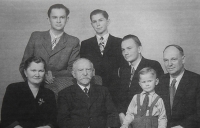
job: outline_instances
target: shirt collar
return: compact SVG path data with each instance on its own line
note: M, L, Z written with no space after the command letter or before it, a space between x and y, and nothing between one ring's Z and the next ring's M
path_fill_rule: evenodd
M77 83L82 90L84 91L85 88L89 89L88 90L88 92L90 88L90 84L87 86L86 87L81 85Z
M109 33L105 34L104 36L96 35L98 43L99 45L100 41L100 39L102 36L104 40L104 44L106 44L109 36Z
M176 80L175 86L177 90L177 88L180 82L181 78L182 78L185 71L184 69L184 71L175 78L173 78L170 74L170 86L173 79L177 79Z
M128 62L132 69L134 66L135 71L136 70L138 66L142 59L142 58L143 57L139 58L138 62L134 65L132 63Z
M64 32L60 33L62 34L57 35L56 36L50 28L49 34L50 33L51 38L52 42L56 37L57 39L60 38L62 36Z
M155 94L155 91L153 91L148 94L151 96ZM144 95L148 92L142 91L142 93L140 94Z

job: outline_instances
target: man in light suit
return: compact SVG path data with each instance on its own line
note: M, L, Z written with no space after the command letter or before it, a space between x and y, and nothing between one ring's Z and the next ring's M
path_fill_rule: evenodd
M23 68L25 60L31 56L37 56L41 57L46 61L47 65L46 83L51 85L47 86L49 85L46 86L51 89L56 93L63 87L57 87L60 86L56 84L59 82L53 83L56 81L58 81L62 83L60 78L66 77L67 76L71 76L71 71L73 62L78 58L79 58L79 51L80 47L79 43L79 39L68 34L64 32L64 28L69 18L68 16L70 12L68 8L61 4L55 4L50 7L48 11L48 19L51 26L50 30L41 32L39 31L33 32L26 47L19 69L24 79L24 77L25 77L23 73Z
M91 83L91 80L95 74L95 69L94 71L93 64L89 60L84 58L80 58L74 62L72 74L76 80L75 84L66 88L59 92L58 101L58 124L60 128L105 128L116 127L118 122L118 117L116 109L112 101L111 97L107 88L103 86L94 84Z
M90 15L91 24L94 29L96 33L96 35L95 36L81 42L80 57L83 57L89 59L94 65L96 75L102 76L103 86L109 87L108 88L115 102L117 99L116 95L118 90L117 86L112 82L116 82L117 70L119 68L121 61L124 58L121 54L121 47L120 49L121 42L121 38L115 37L110 34L109 35L108 28L110 21L109 16L107 12L99 9L92 11Z
M156 92L161 96L164 101L165 106L168 120L168 128L199 128L200 126L200 75L197 74L193 72L189 71L184 68L185 61L185 57L183 49L180 46L176 45L168 45L164 50L163 54L163 58L166 69L168 73L163 76L160 80L160 84L156 87Z
M142 51L142 45L138 37L134 35L127 35L122 39L121 50L122 48L122 53L124 57L127 62L122 65L119 70L120 84L120 88L118 109L120 118L120 122L123 123L124 118L129 105L134 95L142 92L142 90L139 84L138 73L140 70L146 67L150 67L154 69L157 72L158 78L162 75L164 74L164 72L159 62L157 61L144 58L141 53Z

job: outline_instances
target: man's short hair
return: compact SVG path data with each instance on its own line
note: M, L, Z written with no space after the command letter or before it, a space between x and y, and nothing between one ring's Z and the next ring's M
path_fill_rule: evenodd
M109 16L107 12L103 10L97 9L93 11L90 13L90 20L92 20L92 16L97 14L101 14L105 17L104 18L108 19Z
M68 16L70 12L68 8L62 4L55 4L51 6L50 7L47 13L48 15L49 18L50 16L50 12L51 14L52 9L64 9L66 13L66 16Z
M130 39L134 40L137 45L138 46L142 46L142 45L138 37L134 35L129 34L129 35L124 36L122 40L122 42L126 40Z
M167 48L172 46L173 47L177 48L182 56L184 56L184 53L183 48L178 45L174 44L172 44L167 46L166 46L163 52L164 54L164 52Z
M153 77L154 75L156 79L157 78L157 74L155 70L153 68L149 67L146 67L142 69L138 72L138 77L140 80L140 75L144 75L148 73L150 73Z

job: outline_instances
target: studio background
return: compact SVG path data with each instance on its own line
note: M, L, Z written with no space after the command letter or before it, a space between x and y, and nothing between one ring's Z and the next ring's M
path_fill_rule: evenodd
M158 60L164 68L162 57L163 49L169 44L177 44L183 47L186 57L186 62L185 67L187 69L200 74L200 48L199 44L200 40L200 0L31 0L1 0L0 3L0 71L0 109L6 88L10 83L22 81L22 78L19 72L19 66L26 46L32 32L35 31L47 31L50 27L47 18L47 11L50 6L57 3L65 4L70 10L69 20L65 28L65 32L69 34L78 37L81 41L96 35L92 27L91 27L89 15L95 9L102 9L107 11L110 17L109 17L111 21L109 27L109 32L115 36L122 37L128 34L133 34L138 36L143 46L143 56L150 59Z

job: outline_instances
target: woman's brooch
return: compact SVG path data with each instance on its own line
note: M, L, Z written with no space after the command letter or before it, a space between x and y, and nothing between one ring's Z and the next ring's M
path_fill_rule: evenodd
M45 102L41 97L38 102L39 104L40 105L41 105Z

